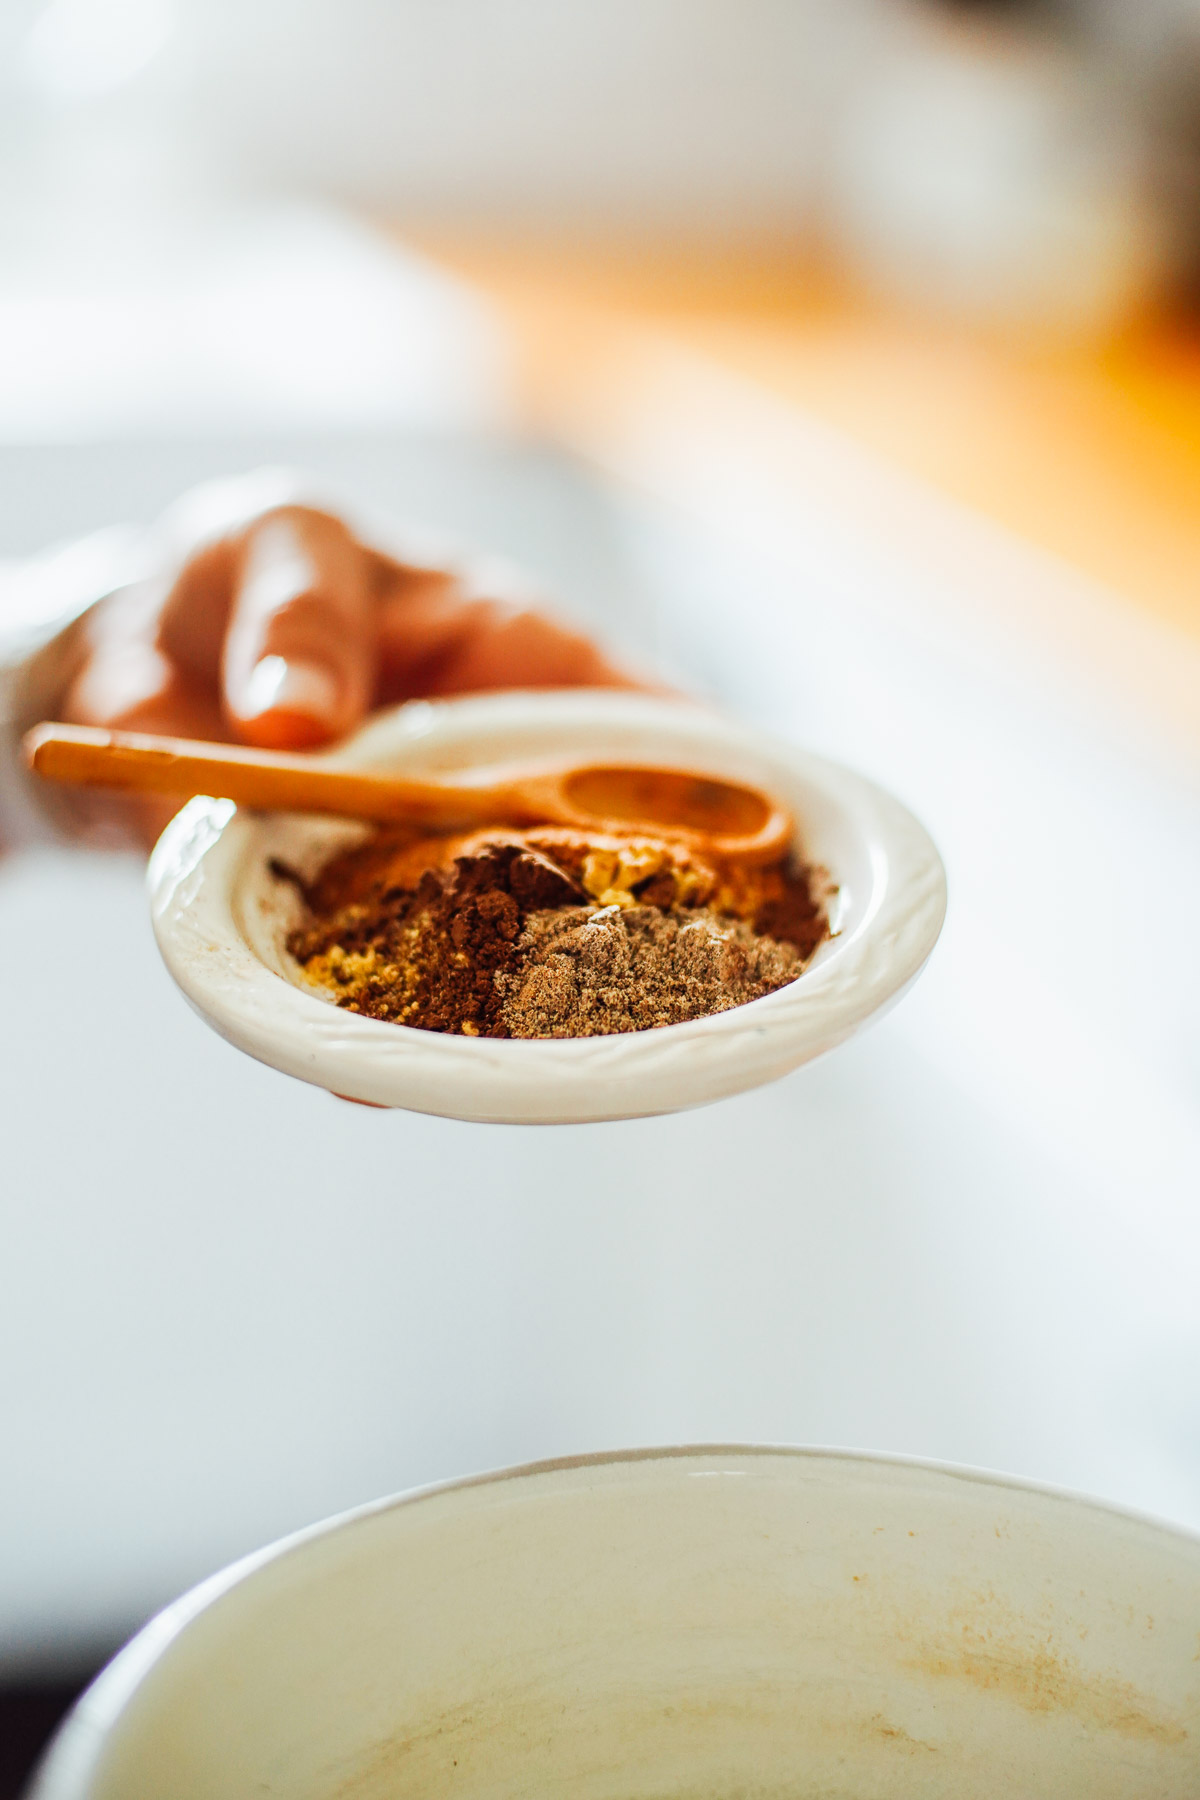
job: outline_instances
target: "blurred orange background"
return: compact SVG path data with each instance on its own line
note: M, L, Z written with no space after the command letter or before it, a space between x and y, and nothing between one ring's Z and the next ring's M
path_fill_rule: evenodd
M644 402L646 365L682 349L821 420L880 458L1016 532L1176 627L1200 634L1200 331L1184 307L1148 307L1096 341L1037 343L927 317L867 295L813 260L728 249L713 255L630 252L605 245L505 243L429 233L420 242L500 304L519 348L523 403L530 423L589 452L609 445L614 407L634 414Z

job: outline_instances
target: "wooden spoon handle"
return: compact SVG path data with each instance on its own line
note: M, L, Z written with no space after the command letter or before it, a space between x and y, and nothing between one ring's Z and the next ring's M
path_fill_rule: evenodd
M223 797L250 808L328 814L381 823L406 823L436 831L495 825L562 824L584 830L617 831L630 828L690 838L720 855L748 863L767 862L785 853L792 825L787 812L760 791L687 772L616 766L530 772L489 785L453 780L413 780L389 772L377 774L337 769L309 756L161 736L48 723L35 727L23 740L27 763L41 777L66 782L187 797L204 794ZM729 824L721 830L721 806Z
M48 722L33 729L23 741L27 764L42 777L63 782L190 797L201 794L219 796L253 808L330 814L385 823L398 821L448 828L523 820L509 817L502 790L331 769L304 756L131 732L115 732Z

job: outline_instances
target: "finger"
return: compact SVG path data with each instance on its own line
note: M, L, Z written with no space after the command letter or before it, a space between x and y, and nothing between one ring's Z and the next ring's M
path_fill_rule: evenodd
M239 554L222 665L223 700L232 723L243 740L265 747L307 748L343 735L359 721L371 701L376 669L375 561L337 518L302 508L286 508L269 515L246 532Z
M211 541L191 551L181 564L162 602L156 642L169 659L217 694L241 551L241 540L229 537Z
M642 684L614 663L593 642L536 610L489 598L466 596L454 577L440 572L396 571L381 607L379 628L380 700L391 700L512 687L600 686L637 687Z
M87 654L60 708L65 720L112 729L125 729L203 737L223 736L221 712L212 689L192 677L161 650L156 639L163 590L147 585L111 596L89 621ZM181 802L154 795L111 795L93 792L74 794L70 810L80 826L93 840L153 843Z
M163 608L159 639L164 651L183 667L217 688L236 579L249 537L258 521L285 513L315 515L315 509L303 506L296 498L299 480L286 470L269 468L201 484L183 495L161 517L156 528L164 567L177 571Z

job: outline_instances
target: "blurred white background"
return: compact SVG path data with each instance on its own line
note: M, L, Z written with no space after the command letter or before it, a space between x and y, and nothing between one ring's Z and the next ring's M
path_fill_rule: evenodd
M1200 757L1185 698L1200 687L1197 647L1121 612L1105 592L815 430L716 406L713 435L648 436L621 465L655 500L519 435L513 346L488 302L396 239L399 224L709 243L821 241L901 304L1052 331L1098 331L1187 258L1185 133L1168 182L1150 100L1194 28L1190 6L1081 7L1069 54L1055 18L860 0L646 0L630 3L326 0L12 0L0 18L0 608L21 610L24 557L71 534L152 514L189 481L267 460L299 462L355 498L516 556L579 618L704 691L891 784L934 829L951 870L951 924L924 982L888 1021L832 1059L769 1090L685 1117L576 1130L500 1130L349 1109L240 1058L189 1015L156 961L134 861L44 849L0 864L0 935L9 949L0 1061L5 1123L0 1318L0 1660L14 1676L86 1665L185 1584L257 1542L378 1493L507 1461L626 1443L730 1438L830 1442L964 1460L1077 1486L1200 1525L1200 1107ZM800 487L778 487L747 445L780 440Z
M865 33L890 10L878 0L855 0L833 11L811 0L619 0L608 6L515 0L500 7L464 0L433 8L413 0L263 0L250 10L229 0L19 0L7 8L7 131L41 150L35 177L52 188L65 181L109 193L114 172L142 197L207 197L217 189L288 188L424 215L584 224L595 217L675 232L720 226L742 232L803 218L824 134ZM64 167L86 141L91 168Z
M345 491L514 554L577 614L751 716L887 779L934 829L951 872L951 923L920 987L864 1039L773 1088L687 1116L594 1128L487 1128L347 1107L241 1058L189 1014L156 958L135 861L45 850L0 866L0 932L37 953L10 959L1 1058L7 1129L4 1256L0 1264L0 1430L11 1475L0 1488L0 1654L19 1672L85 1663L186 1583L260 1541L376 1493L512 1460L619 1444L712 1439L834 1442L967 1461L1057 1481L1200 1524L1200 1322L1194 1305L1200 1241L1200 962L1193 926L1200 871L1200 763L1133 703L1121 707L990 609L996 589L1052 598L1061 571L946 511L922 541L880 527L879 489L814 474L810 512L786 518L736 505L736 469L693 470L679 511L633 502L547 452L426 440L288 438L4 454L0 530L10 550L114 516L145 516L189 478L286 447ZM1128 657L1158 653L1135 620L1121 641Z
M709 246L817 244L868 283L907 302L1050 333L1102 331L1189 259L1196 234L1200 19L1193 0L1045 0L1045 5L921 4L911 0L616 0L447 1L281 0L10 0L0 17L0 430L9 440L144 429L220 429L231 422L436 420L440 393L447 422L494 420L501 402L483 328L462 297L410 258L401 277L361 219L366 211L406 226Z

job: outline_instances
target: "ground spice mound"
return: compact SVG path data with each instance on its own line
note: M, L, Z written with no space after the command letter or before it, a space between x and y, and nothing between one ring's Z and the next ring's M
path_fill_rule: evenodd
M742 1005L790 983L803 967L796 947L755 934L747 925L704 908L690 910L639 905L624 909L615 904L598 910L578 907L532 913L518 939L513 966L496 974L501 1020L509 1036L548 1038L606 1035L670 1025Z
M430 1030L493 1037L593 1036L648 1029L723 1011L774 991L794 980L829 929L810 871L776 867L753 871L710 864L684 844L641 837L601 837L541 828L436 839L381 833L331 861L307 886L279 865L275 872L302 887L309 920L289 936L289 948L311 978L352 1012Z

